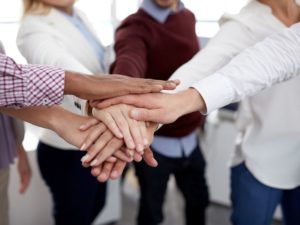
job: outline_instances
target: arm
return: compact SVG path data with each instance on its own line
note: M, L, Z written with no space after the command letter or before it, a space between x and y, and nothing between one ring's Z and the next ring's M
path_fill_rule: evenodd
M17 143L16 149L17 155L17 169L19 174L20 180L20 184L19 193L24 194L29 186L32 174L30 164L25 150L22 143L25 135L25 129L24 122L15 118L12 118L11 121L12 127L15 134L15 138Z
M300 23L295 25L269 37L252 47L246 50L232 60L230 63L210 77L203 80L192 86L199 91L205 102L208 113L229 103L237 101L247 96L253 95L260 91L277 83L279 83L292 78L300 74Z
M150 35L145 28L138 24L134 24L134 22L126 23L126 25L121 25L117 30L115 36L115 41L114 48L116 56L115 62L111 65L110 72L118 74L123 74L128 76L135 77L144 78L146 73L147 65L147 53L148 51L146 43L146 37L150 38Z
M165 124L172 123L177 120L181 116L199 110L203 112L206 112L206 107L202 97L201 96L198 91L193 88L189 88L174 94L164 93L155 93L139 95L130 95L109 99L103 102L98 104L97 107L101 108L105 108L113 105L120 104L127 104L139 107L137 108L133 108L129 113L131 118L141 121L150 121L156 123L160 123Z
M5 106L19 106L17 107L36 105L47 105L58 104L62 101L63 97L64 83L64 71L60 69L45 66L31 65L21 65L17 64L14 60L0 53L0 84L1 88L0 93L0 107Z
M207 77L217 71L230 62L230 60L246 48L253 45L255 41L251 36L251 34L245 25L238 22L234 20L230 20L223 24L218 32L214 37L209 40L208 44L189 61L177 69L169 79L179 79L181 82L174 92L185 90L191 86L195 83Z
M22 144L18 144L17 147L17 155L18 159L17 163L17 167L20 179L20 186L19 191L21 194L25 193L30 183L31 178L32 174L28 158L26 153L24 149Z
M230 103L241 99L246 96L250 96L270 86L292 78L300 74L300 23L295 25L267 38L261 42L243 52L237 56L226 66L211 76L204 79L193 85L194 91L192 89L184 91L185 94L181 101L185 100L189 110L199 110L203 113L208 113L214 110ZM159 112L152 105L148 111L144 109L139 114L139 110L132 114L132 118L136 119L149 120L145 117L152 117L152 121L169 122L159 118ZM143 105L141 98L135 100L133 96L128 97L113 99L98 105L101 107L106 107L112 104L135 102L139 102ZM169 112L170 107L166 105L161 104L159 108L163 108L165 112ZM190 101L188 97L196 97L197 101ZM181 116L184 111L180 111L176 116ZM144 102L148 99L143 99Z
M80 116L70 112L58 106L53 106L51 107L29 107L21 109L5 108L0 108L0 111L9 115L20 119L36 125L41 127L53 130L55 132L68 142L71 144L80 148L82 145L84 139L91 130L90 129L84 132L80 131L79 128L81 124L90 122L91 120L95 121L95 119L87 117Z

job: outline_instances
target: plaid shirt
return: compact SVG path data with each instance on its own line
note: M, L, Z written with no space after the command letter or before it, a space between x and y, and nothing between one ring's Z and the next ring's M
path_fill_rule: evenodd
M36 106L48 106L61 103L64 93L64 70L46 66L34 65L19 65L12 59L0 53L0 107L13 107Z

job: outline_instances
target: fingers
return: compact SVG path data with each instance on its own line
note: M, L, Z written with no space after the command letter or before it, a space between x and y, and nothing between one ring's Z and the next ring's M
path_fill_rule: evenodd
M123 141L116 138L112 138L108 143L108 144L103 147L101 151L100 150L96 156L95 156L93 160L90 164L92 166L97 166L104 162L107 159L116 152L120 149L123 144Z
M112 133L108 130L107 129L88 150L88 153L80 160L84 163L92 165L90 166L96 166L94 165L98 164L97 159L97 157L113 137ZM112 155L113 154L109 155L108 154L107 158Z
M110 106L118 104L125 104L134 105L138 107L145 107L145 102L141 96L137 95L128 95L124 96L118 97L108 99L98 103L97 106L97 108L101 108L100 109L109 107Z
M105 124L114 135L119 138L123 138L123 134L121 130L120 131L118 124L117 126L118 121L117 121L113 118L111 114L103 110L95 110L94 112L94 116ZM118 120L120 120L119 118Z
M121 110L117 110L119 111L117 115L113 115L113 117L122 133L124 138L125 143L128 148L132 149L136 148L135 142L132 136L131 129L133 129L132 126L129 125L131 119L129 118L128 112L125 112Z
M176 89L176 87L180 84L180 80L168 80L170 81L165 81L165 82L160 85L162 85L162 89L165 90L172 90Z
M137 152L135 152L134 155L134 161L137 162L141 162L143 158L142 156L143 155Z
M97 180L100 182L106 182L109 178L112 172L112 170L114 165L115 164L110 162L106 162L102 165L102 169L100 173L97 177Z
M132 94L137 93L137 94L146 93L150 93L159 92L162 90L171 90L175 89L180 82L179 80L171 80L167 81L148 79L139 79L142 83L141 87L143 87L141 91L142 92L135 92L139 90L136 90L132 87L130 90ZM132 85L136 84L134 83L136 82L131 82Z
M163 118L165 118L162 110L160 109L149 109L135 108L130 111L130 117L135 120L142 121L148 121L158 123L164 123L169 122Z
M123 160L118 160L114 165L112 172L110 176L111 179L115 179L119 178L122 174L126 166L126 162L122 161Z
M119 150L114 153L114 157L115 157L123 161L127 162L131 162L133 161L133 157L132 156L128 156L128 154L127 154L123 151L121 150Z
M99 124L94 127L88 135L83 142L82 147L81 145L80 150L85 150L89 148L99 137L100 136L101 136L104 131L105 133L106 128L104 124L98 122Z
M149 144L150 143L148 139L147 126L148 122L138 121L137 122L140 129L141 134L143 139L143 143L144 147L147 147Z
M26 191L28 187L30 182L31 174L29 173L23 173L21 176L19 191L20 194L24 194Z
M102 165L96 167L92 167L91 172L91 173L94 177L98 177L101 172L102 168Z
M112 156L110 157L105 161L112 162L113 163L117 161L117 157L116 159L117 155L116 157Z
M118 161L114 163L108 162L104 162L103 164L93 168L92 167L91 174L96 177L99 182L105 182L109 179L115 179L119 178L122 174L126 166L126 162L122 161L123 160L118 160Z
M81 125L79 128L82 132L83 131L87 130L98 123L100 122L94 118L91 117L86 123Z
M154 157L153 154L152 150L150 148L146 148L148 149L145 149L144 153L143 158L146 164L150 166L151 167L157 167L158 165L158 163Z
M127 122L129 126L130 132L131 135L135 144L135 148L138 152L142 152L144 149L144 143L143 139L145 138L147 138L142 136L141 127L139 126L145 126L145 123L138 123L138 121L132 119L127 116ZM128 146L127 146L128 148L133 149Z

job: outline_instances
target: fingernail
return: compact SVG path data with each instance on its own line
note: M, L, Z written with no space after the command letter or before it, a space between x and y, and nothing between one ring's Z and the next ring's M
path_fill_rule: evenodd
M97 164L98 160L96 159L92 161L90 165L93 166L95 166Z
M113 178L117 178L118 176L118 172L117 171L113 171L111 174L111 175Z
M78 128L81 130L85 129L86 127L85 123L84 125L82 125Z
M84 143L80 148L81 152L82 151L86 150L86 144Z
M134 156L134 152L132 151L127 151L129 157L133 157Z
M144 150L144 146L140 144L137 145L137 150L138 152L142 152Z
M123 138L124 137L122 133L120 132L118 132L118 136L119 138Z
M153 159L154 163L155 163L155 167L158 166L158 163L156 159Z
M89 159L89 155L87 153L85 156L81 158L81 161L84 162L88 160Z
M107 174L105 173L103 173L99 175L98 178L99 178L101 182L103 182L107 180Z
M148 139L144 138L144 142L143 140L145 146L148 146L149 142L148 143Z
M138 111L138 110L133 109L131 112L131 117L133 118L137 118L139 114Z
M133 141L130 141L129 144L128 148L133 149L135 148L135 145Z

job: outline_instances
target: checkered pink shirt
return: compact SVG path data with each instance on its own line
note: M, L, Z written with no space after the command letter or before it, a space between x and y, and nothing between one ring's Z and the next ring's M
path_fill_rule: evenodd
M34 65L19 65L12 59L0 53L0 107L15 107L52 105L61 103L64 92L64 70L46 66Z

